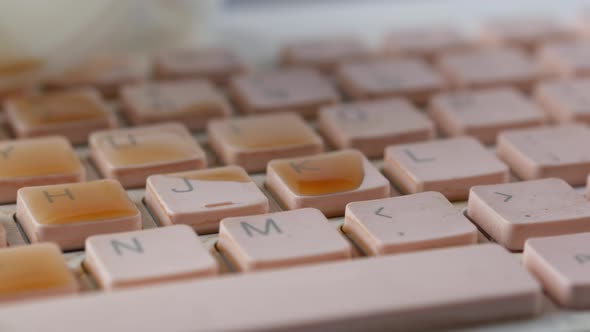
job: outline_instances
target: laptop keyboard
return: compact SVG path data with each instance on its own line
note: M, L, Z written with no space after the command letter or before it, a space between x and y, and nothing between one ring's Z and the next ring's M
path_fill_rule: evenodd
M127 55L92 59L42 82L16 81L30 69L25 60L11 68L0 67L0 94L5 102L0 153L0 315L0 331L295 331L406 331L457 328L492 331L539 331L538 327L589 327L589 272L590 202L583 195L590 170L587 89L590 93L586 55L590 53L584 25L577 31L543 17L490 21L474 39L449 26L400 29L384 34L382 47L374 50L352 36L285 42L274 67L254 70L236 52L226 48L168 50L152 56L149 71L144 60Z

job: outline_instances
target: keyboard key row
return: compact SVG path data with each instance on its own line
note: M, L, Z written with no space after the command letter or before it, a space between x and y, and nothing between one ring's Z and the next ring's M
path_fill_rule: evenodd
M0 319L7 328L6 332L31 330L90 331L121 330L132 325L134 329L157 331L214 330L219 331L274 329L279 330L313 328L320 330L336 330L344 325L367 330L381 329L411 331L448 327L485 321L533 316L541 311L542 291L537 282L503 249L495 245L479 245L375 258L333 263L186 282L118 292L91 294L45 302L30 303L25 306L7 306L0 311ZM111 241L102 247L111 255L103 257L105 263L120 260L125 256L117 256ZM264 308L273 306L273 315L252 315L252 308ZM138 258L138 267L149 254L139 254L123 248L126 256ZM63 326L64 315L85 316L85 320L74 320ZM195 312L209 313L196 321ZM14 253L15 259L24 254L16 247ZM40 273L30 273L28 278L39 279ZM421 285L424 291L416 292L412 285ZM161 311L161 303L168 303L169 310ZM445 282L432 282L432 275ZM19 268L29 265L14 264ZM107 319L116 315L119 319ZM129 248L137 249L134 243Z
M371 101L356 101L335 105L330 102L309 95L310 90L302 89L303 83L281 87L281 91L293 98L283 96L272 102L272 111L299 111L304 115L318 114L319 128L329 142L337 148L358 148L370 157L380 157L386 144L424 140L435 137L432 120L445 137L472 135L486 144L493 144L499 132L509 129L544 125L549 120L559 123L584 122L587 117L584 97L590 90L587 79L544 81L536 87L534 95L535 103L513 88L506 87L490 88L478 91L443 92L432 96L428 107L430 119L424 116L403 98L387 98ZM279 144L285 139L292 141L294 137L315 136L301 120L292 118L294 129L285 129L285 119L278 117L243 119L221 119L233 114L228 101L207 81L183 81L178 82L150 83L126 87L122 94L122 111L132 124L137 125L176 121L181 122L191 130L208 129L211 141L224 140L230 136L238 136L237 123L241 122L246 127L261 128L239 136L241 141L251 136L256 145ZM94 90L79 90L9 100L5 104L9 123L18 138L52 135L64 135L74 144L86 143L91 132L116 127L115 116ZM261 163L251 169L246 161L241 165L252 172L264 169L266 158L260 158ZM216 118L235 134L221 133ZM249 92L244 91L244 95L265 93L255 87ZM224 148L218 147L218 154L230 160L234 157L224 154ZM287 76L308 73L291 71L282 73ZM315 143L317 152L322 139L317 138ZM281 85L272 83L274 91ZM286 135L282 140L278 135Z

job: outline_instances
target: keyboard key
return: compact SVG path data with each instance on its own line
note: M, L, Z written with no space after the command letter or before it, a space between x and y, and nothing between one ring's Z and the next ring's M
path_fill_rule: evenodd
M499 133L505 129L532 127L541 125L546 121L542 110L534 103L514 88L501 87L474 91L467 91L443 93L432 98L429 107L430 114L444 135L451 137L470 135L485 144L494 144Z
M426 192L411 195L359 202L353 202L347 205L343 230L367 255L381 255L451 246L473 244L477 242L477 229L468 219L441 194L437 192Z
M149 331L257 331L262 329L334 331L343 329L369 331L420 331L461 326L493 321L529 317L539 313L543 306L542 290L534 278L522 268L516 259L499 246L488 244L348 261L344 261L197 281L119 292L90 294L73 300L32 303L26 306L13 306L0 309L0 320L4 325L16 328L5 332L20 331L44 331L49 326L59 326L61 332L87 331L89 326L96 327L94 331L119 331L128 329ZM253 314L255 308L272 308L272 314ZM208 314L196 317L200 311Z
M553 122L564 123L583 122L590 125L590 98L590 79L584 78L578 79L567 79L543 82L536 86L534 94L535 99L544 109Z
M8 245L7 240L7 236L5 227L1 222L0 224L0 248L5 247Z
M512 17L498 18L490 21L483 25L481 33L481 39L485 44L497 46L510 46L521 47L529 51L533 50L543 43L552 41L574 39L574 31L562 23L547 17L532 17Z
M332 38L326 38L302 40L289 43L284 46L281 53L281 61L285 66L310 67L328 73L335 71L338 65L344 62L358 60L366 60L372 57L371 51L367 48L361 40L353 37L336 37Z
M387 97L405 97L416 103L426 103L431 95L442 90L446 84L442 76L437 73L430 65L420 59L392 59L388 60L380 60L369 62L360 62L343 64L339 69L337 74L339 82L346 94L354 99L371 99Z
M86 257L83 265L91 274L101 287L108 290L136 286L144 286L148 284L211 276L216 274L218 269L217 263L190 227L182 225L114 234L91 236L86 241Z
M590 76L590 41L570 41L568 42L563 42L547 44L542 47L539 52L539 58L546 68L549 71L557 76L565 78L573 78L577 76Z
M31 243L49 241L57 243L63 250L80 249L84 248L84 241L90 235L128 231L142 229L140 212L117 181L111 180L98 180L89 182L63 184L22 188L18 191L16 211L16 217Z
M104 177L117 179L125 188L144 186L148 176L153 174L177 172L198 169L206 167L206 155L197 142L183 125L174 123L164 124L95 132L90 137L90 147L93 160L99 171Z
M526 91L530 90L535 83L548 75L537 61L522 51L512 48L497 48L493 49L485 49L441 55L437 61L437 65L451 83L452 87L461 89L470 88L483 88L510 85Z
M471 189L468 202L467 214L471 219L500 244L511 250L522 250L526 240L533 237L541 237L590 231L590 203L569 185L561 179L550 178L545 179L494 185L476 186Z
M62 252L55 244L45 243L7 248L0 250L0 285L0 303L10 301L23 300L38 297L72 294L77 292L79 288L78 282L73 274L68 268Z
M434 61L437 56L443 53L468 50L475 46L471 40L457 29L451 26L438 25L436 26L413 27L400 29L391 32L387 34L384 42L384 50L387 55L398 56L421 57L429 61Z
M96 130L116 127L116 120L114 115L107 107L103 100L95 90L86 89L71 91L50 93L48 94L10 99L4 103L10 125L18 138L34 137L52 135L61 135L66 137L74 144L83 144L87 142L89 134Z
M85 170L69 142L64 137L44 137L40 138L13 140L5 140L0 143L0 203L16 202L17 190L23 187L85 181Z
M309 208L297 210L245 217L226 218L221 221L219 235L218 248L238 271L249 271L323 262L340 259L348 259L352 257L352 248L350 244L326 218L319 210Z
M359 152L355 150L344 150L341 151L290 159L273 160L268 164L266 186L284 207L290 210L311 207L321 210L327 217L342 216L346 206L349 202L390 197L390 185L386 178Z
M381 157L386 146L393 144L406 143L431 139L435 137L435 130L433 122L415 107L404 99L384 99L382 100L359 102L326 107L321 109L318 118L319 129L332 145L339 149L352 148L357 149L370 158Z
M200 80L187 81L147 83L124 87L121 91L121 100L127 117L133 125L171 121L183 122L189 130L201 130L205 128L208 121L215 118L225 117L231 115L231 107L223 94L211 85L208 81Z
M546 292L560 305L572 309L590 309L590 299L588 295L590 290L590 277L587 264L590 260L590 255L588 251L588 243L590 243L590 233L580 233L582 234L567 235L529 239L525 244L523 260L525 266L542 284Z
M44 63L41 59L35 58L16 58L12 59L4 59L0 61L0 102L10 97L21 96L34 92L36 90L40 76L41 70L43 69Z
M77 64L67 69L60 73L54 75L46 80L46 86L50 89L67 89L83 87L93 87L97 89L106 97L113 97L117 95L120 87L127 84L138 83L147 79L148 69L147 63L143 60L131 56L117 55L111 56L98 56Z
M157 78L162 79L206 79L218 84L227 84L232 76L244 73L247 69L245 63L232 50L224 48L208 48L206 49L179 49L166 51L158 55L154 60L154 71Z
M249 114L256 113L265 113L283 111L295 111L306 117L314 117L320 107L337 103L340 99L338 92L329 80L314 70L301 68L291 68L244 75L236 77L231 81L230 92L241 112Z
M509 168L499 160L475 139L470 137L461 137L428 142L396 145L388 147L385 151L385 159L384 172L404 193L409 194L427 191L436 191L441 193L448 199L454 201L467 199L470 187L476 185L501 183L509 181Z
M214 121L209 122L207 130L209 143L216 154L225 164L238 165L250 172L264 171L269 161L274 159L316 154L323 151L324 145L321 137L296 114L290 113L258 115Z
M220 220L227 217L267 213L269 209L269 203L267 198L242 168L235 166L227 166L218 168L163 175L153 175L148 178L145 195L145 202L150 209L157 217L160 223L167 226L177 224L187 224L193 227L199 234L217 232Z
M513 130L504 132L499 135L496 152L499 158L508 164L512 170L520 179L527 180L554 177L561 178L573 186L586 184L586 176L590 173L590 148L584 143L590 141L590 130L584 125L571 124L553 127L537 128Z

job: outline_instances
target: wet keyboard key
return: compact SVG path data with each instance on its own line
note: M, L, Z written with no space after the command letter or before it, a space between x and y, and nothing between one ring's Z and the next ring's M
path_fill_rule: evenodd
M155 283L165 282L212 276L216 274L218 269L217 263L190 227L182 225L137 231L93 236L87 238L85 248L86 256L84 265L102 288L110 290L129 287L144 286Z
M178 121L186 125L189 130L200 130L205 128L208 121L212 119L229 116L232 112L229 104L224 95L208 82L203 80L184 80L186 81L147 83L123 87L121 94L122 108L133 125L171 121Z
M577 124L550 127L523 129L517 129L504 132L499 135L496 152L499 158L508 164L514 173L520 178L526 180L554 177L563 179L572 185L585 185L587 176L590 172L590 147L584 143L590 141L590 129L584 125Z
M475 139L470 137L456 138L417 143L394 145L387 148L385 152L385 158L384 173L406 194L428 191L436 191L440 192L451 201L464 200L468 197L470 187L480 184L490 184L507 182L509 178L508 167L498 159Z
M91 332L124 330L131 326L136 330L167 331L259 331L263 329L286 331L301 330L334 331L343 329L369 331L421 331L455 327L495 321L530 317L541 312L543 305L542 291L535 279L520 266L518 260L497 245L490 244L434 250L392 256L336 262L187 282L179 284L109 293L94 293L75 299L8 307L0 309L0 321L10 328L5 332L22 331L44 331L49 326L57 326L60 332L86 331ZM272 314L253 314L253 308L272 308ZM415 285L420 285L424 291L416 291ZM84 317L84 319L68 319L68 317ZM208 314L196 316L195 312ZM167 310L162 309L165 302Z
M546 292L560 305L572 309L590 309L590 275L588 265L590 261L590 233L582 233L580 234L566 235L529 239L525 244L523 260L526 267L541 283Z
M91 135L90 140L91 154L95 165L104 177L117 179L125 188L144 186L148 176L153 174L177 172L198 169L206 167L206 157L204 152L184 125L173 123L96 132Z
M337 75L340 84L347 95L354 99L373 99L387 97L405 97L414 102L424 104L431 95L445 88L446 83L442 76L424 61L417 59L392 59L390 60L378 60L370 62L359 62L343 64L339 69Z
M162 225L186 224L192 226L199 234L217 232L220 220L227 217L267 213L269 209L269 203L266 197L243 169L237 166L227 166L218 168L163 175L153 175L148 178L146 187L145 200L147 205Z
M35 137L53 135L61 135L66 137L74 144L83 144L87 142L89 134L96 130L116 127L116 120L114 115L96 91L91 89L69 91L49 93L44 95L28 96L6 100L5 106L10 126L18 138Z
M26 300L32 298L72 294L76 293L80 287L73 273L68 268L64 257L61 251L54 243L37 244L0 249L0 284L0 303L9 301Z
M5 226L1 223L0 224L0 248L5 247L8 245L7 240L7 234Z
M551 120L557 123L566 123L581 122L590 125L590 96L590 79L584 78L566 79L543 82L536 86L534 93L534 97L538 104L542 106Z
M494 144L499 133L507 129L522 128L539 126L545 123L545 115L542 109L516 89L508 87L500 87L474 91L467 91L444 93L432 98L429 107L429 113L445 136L453 137L460 136L471 136L476 138L484 144Z
M320 107L337 103L340 99L338 92L330 81L315 70L300 68L290 68L247 74L233 78L230 87L230 93L241 112L249 114L256 113L264 113L284 111L292 111L297 112L306 117L314 117Z
M187 48L183 49L170 50L160 53L154 60L154 71L157 78L162 79L206 79L218 84L227 84L232 76L244 73L247 69L246 65L239 57L236 53L229 49L218 47L214 48L190 49Z
M11 97L20 96L32 93L37 89L39 83L41 71L43 69L44 63L41 59L35 58L28 58L16 58L0 61L0 102L5 99Z
M382 198L390 196L390 185L386 178L357 150L343 150L337 152L333 152L298 158L273 160L268 164L266 186L284 207L291 210L308 207L316 208L322 211L327 217L342 216L346 205L350 202Z
M96 180L98 181L21 188L18 192L16 211L16 217L26 234L30 242L42 242L49 241L57 243L63 250L80 249L84 248L84 242L89 235L128 231L141 229L141 216L139 211L118 182L114 180Z
M0 141L0 203L7 203L16 201L17 190L23 187L83 181L85 177L85 169L75 153L70 143L63 137L54 136L40 138Z
M393 98L373 101L351 103L325 107L321 109L318 118L319 129L332 145L339 149L356 148L369 158L381 157L387 145L427 140L435 137L435 129L432 121L409 102L400 98Z
M352 257L352 248L350 244L338 230L328 222L326 218L318 209L304 209L245 217L225 218L220 225L219 240L217 244L218 248L238 271L248 271L284 267L322 262L341 259L348 259Z
M550 178L546 179L503 184L472 187L469 197L467 215L496 241L511 250L522 250L526 240L530 238L582 232L590 232L590 202L577 192L569 185L561 179Z
M281 61L285 66L311 67L327 73L333 72L339 64L350 61L370 59L373 55L360 39L352 37L337 36L332 38L321 38L295 41L284 45L281 54Z
M520 50L512 48L494 48L490 49L485 49L441 55L437 62L437 66L442 73L447 77L452 87L461 89L472 88L481 88L502 86L506 85L516 87L525 91L530 91L535 83L548 76L542 66L532 57Z
M275 114L255 115L244 117L227 119L209 122L207 129L209 144L223 163L231 165L238 165L250 172L264 171L268 162L273 159L316 154L322 152L324 148L322 139L299 115L292 113Z
M343 230L367 255L381 255L451 246L474 244L477 242L477 229L468 219L441 194L437 192L426 192L417 194L360 202L353 202L347 205Z

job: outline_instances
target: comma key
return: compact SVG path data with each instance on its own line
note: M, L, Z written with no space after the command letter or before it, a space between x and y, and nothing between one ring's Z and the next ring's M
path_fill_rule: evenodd
M477 230L469 220L441 194L437 192L427 192L415 194L369 201L353 202L347 205L343 230L367 255L381 255L459 245L473 244L477 242Z

